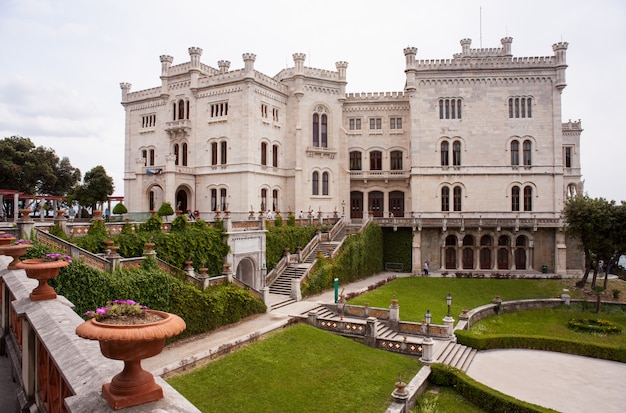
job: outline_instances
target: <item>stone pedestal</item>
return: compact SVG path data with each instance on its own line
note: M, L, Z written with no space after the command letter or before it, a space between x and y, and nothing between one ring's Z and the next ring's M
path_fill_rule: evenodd
M423 364L428 365L433 362L433 350L434 342L432 338L430 337L426 337L423 342L422 347L422 356L420 360Z
M454 336L454 318L448 315L447 316L443 318L443 322L445 327L446 327L448 337L451 338Z

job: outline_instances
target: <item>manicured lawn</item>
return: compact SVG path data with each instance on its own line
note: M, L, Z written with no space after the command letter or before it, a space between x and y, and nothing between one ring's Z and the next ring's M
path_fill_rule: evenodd
M331 334L306 325L301 324L273 334L269 337L188 374L171 378L168 382L203 412L308 412L383 412L389 405L390 395L399 376L405 381L409 381L421 367L417 359L371 348L348 339Z
M420 322L429 308L433 315L432 323L439 324L447 312L446 297L449 292L452 296L451 314L456 320L464 307L469 309L490 303L497 294L505 301L516 299L541 298L552 298L557 297L561 294L563 289L574 283L569 280L491 279L445 278L408 277L397 279L375 290L366 293L349 301L349 304L362 305L366 303L373 307L388 308L394 295L398 300L400 311L400 320Z
M469 331L474 334L480 335L493 334L539 336L553 337L597 344L613 344L626 346L626 311L605 308L597 315L594 309L583 310L580 305L572 305L571 307L563 306L557 308L523 311L504 314L487 318L472 325ZM567 324L570 319L596 319L598 318L609 320L623 327L625 331L620 334L612 334L604 335L576 332L568 328Z

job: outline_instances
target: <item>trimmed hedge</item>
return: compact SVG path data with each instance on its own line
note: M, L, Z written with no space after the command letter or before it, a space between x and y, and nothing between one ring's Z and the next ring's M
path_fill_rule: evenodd
M455 333L458 343L480 350L508 348L516 348L542 350L559 352L602 359L622 362L626 362L626 346L602 345L548 337L538 336L502 335L482 335L478 336L466 330L457 330Z
M546 408L522 401L502 393L474 380L461 371L450 366L438 363L434 363L430 365L431 373L429 380L432 384L442 386L453 387L456 391L470 402L489 412L500 413L521 413L544 412L556 412L556 410Z
M370 276L383 271L383 237L381 228L377 225L372 223L365 228L363 232L351 235L344 241L338 254L334 260L325 258L318 254L318 260L314 269L302 286L303 295L315 294L332 287L334 278L338 278L340 285Z
M317 230L317 226L279 226L268 224L266 227L267 231L266 236L266 261L268 271L272 270L277 264L283 256L285 248L289 248L291 253L295 253L296 247L304 247L311 241Z

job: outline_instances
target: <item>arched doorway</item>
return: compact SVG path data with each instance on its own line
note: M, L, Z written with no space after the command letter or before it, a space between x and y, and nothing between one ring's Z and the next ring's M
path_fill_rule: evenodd
M148 210L153 211L158 209L164 201L164 193L162 188L158 185L154 185L148 189L147 198L148 196Z
M368 193L368 211L375 217L383 217L384 201L384 194L379 191L372 191Z
M244 258L238 263L236 271L236 278L241 281L245 284L255 289L259 288L255 283L255 275L254 264L252 260L248 258Z
M499 269L509 269L509 257L510 241L509 236L503 235L498 238L497 268Z
M491 269L491 252L492 240L491 236L487 235L483 235L480 240L480 258L479 256L480 264L480 269Z
M188 205L188 195L186 190L182 188L179 188L176 193L176 210L179 210L185 212L189 210L190 209Z
M363 218L363 193L359 191L351 191L350 196L350 219L358 219Z
M463 239L462 265L463 269L473 269L474 265L474 237L471 235L466 235Z
M445 269L456 269L457 265L456 264L456 252L457 240L456 236L452 235L447 235L445 242Z
M395 217L404 217L404 193L401 191L393 191L389 193L389 210L393 215Z

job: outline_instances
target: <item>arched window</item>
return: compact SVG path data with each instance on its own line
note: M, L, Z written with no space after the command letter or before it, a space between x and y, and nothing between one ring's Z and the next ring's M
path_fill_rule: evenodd
M185 103L183 100L179 100L178 105L178 119L180 120L185 119Z
M172 105L172 112L173 116L172 120L176 120L177 118L177 106L176 102L173 102Z
M460 166L461 164L461 145L460 141L454 141L453 144L453 165L456 166Z
M351 151L350 154L350 165L349 163L350 170L360 170L362 169L361 164L361 157L362 155L360 151Z
M174 149L175 161L175 165L179 165L179 146L178 144L174 144Z
M524 211L532 211L532 195L533 191L531 186L525 186L524 189Z
M462 209L462 190L460 186L455 186L453 190L453 207L454 211L461 211Z
M142 150L141 153L142 154L143 162L144 166L147 166L147 150Z
M441 143L441 166L448 166L449 164L449 144L446 140Z
M313 134L312 139L312 143L313 147L319 147L319 137L320 139L319 132L319 114L315 113L313 116L313 121L312 128Z
M519 143L517 140L513 140L510 145L511 159L511 165L519 165Z
M273 211L277 211L279 210L278 203L278 190L273 190L272 193L272 205Z
M321 117L321 146L324 148L328 147L327 125L327 116L328 115L324 114Z
M187 166L188 164L188 147L187 143L183 143L182 146L182 164L183 166Z
M267 197L267 189L263 188L261 190L261 209L264 213L267 208L268 210Z
M520 211L520 188L517 186L515 186L511 188L511 207L512 211Z
M227 162L227 143L226 141L222 141L220 144L221 148L221 164L226 164Z
M221 188L223 189L220 189L220 196L221 210L224 211L228 209L227 200L227 191L225 188Z
M217 142L211 142L211 165L217 165Z
M532 165L531 153L532 149L532 144L530 140L525 140L523 143L523 160L524 166L528 166Z
M273 145L272 150L272 166L274 167L278 167L278 145Z
M382 152L380 151L371 151L370 154L370 170L382 170Z
M211 189L211 211L216 211L217 209L217 189Z
M329 195L329 176L328 172L324 172L322 175L322 195Z
M450 192L449 187L445 186L447 187L442 187L441 192L441 210L445 212L450 210L449 208L450 202L449 197L450 199Z
M319 174L316 170L312 175L312 195L319 195Z
M396 151L391 151L390 156L390 163L391 161L390 169L395 171L399 171L403 169L402 164L402 151Z
M262 142L261 145L261 165L265 166L266 164L267 166L267 144L266 142Z

